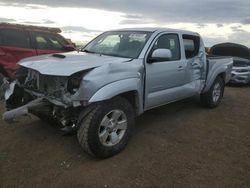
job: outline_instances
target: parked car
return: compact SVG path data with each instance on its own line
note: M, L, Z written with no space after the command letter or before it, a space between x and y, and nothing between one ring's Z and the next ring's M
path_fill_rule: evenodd
M248 47L239 44L231 43L221 43L211 47L210 52L213 55L228 56L232 56L234 61L233 66L232 72L232 76L230 82L230 83L239 84L249 84L250 82L250 51Z
M200 36L196 33L185 31L169 29L146 28L140 29L136 28L105 32L86 45L83 51L28 58L19 63L26 71L18 76L16 81L9 83L6 93L6 102L11 108L3 114L3 119L8 122L18 119L20 116L32 113L45 120L49 118L61 122L64 131L71 131L76 130L79 142L85 151L100 158L105 158L115 155L126 147L134 123L135 117L150 109L196 95L200 95L202 104L211 108L218 106L222 99L224 91L224 85L230 80L233 61L232 58L206 57L203 42Z
M4 23L0 23L0 74L6 77L11 78L15 78L15 73L19 66L17 62L24 58L34 56L54 53L70 51L76 50L75 49L74 45L68 41L62 36L59 33L62 31L58 28L53 28L43 27L24 25Z

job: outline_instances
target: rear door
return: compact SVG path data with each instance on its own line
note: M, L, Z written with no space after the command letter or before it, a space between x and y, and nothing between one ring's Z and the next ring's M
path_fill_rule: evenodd
M182 36L184 47L185 55L187 68L187 72L185 80L186 80L189 85L190 91L192 94L200 93L205 83L206 75L206 57L204 45L200 37L199 36L191 35L184 35Z
M20 29L8 29L2 28L4 29L0 29L0 58L0 66L2 66L4 70L8 73L8 75L13 77L15 72L18 67L17 62L24 58L37 55L36 50L32 48L31 43L30 37L28 31L27 31Z
M35 44L38 56L39 55L56 53L66 51L62 49L67 45L68 45L67 41L62 37L59 35L51 33L33 32L33 40Z

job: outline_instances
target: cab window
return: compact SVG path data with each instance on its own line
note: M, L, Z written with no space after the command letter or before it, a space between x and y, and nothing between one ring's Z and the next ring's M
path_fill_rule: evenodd
M185 51L185 55L187 59L193 58L194 57L198 55L200 47L200 37L196 36L188 35L183 35L183 39Z
M160 36L156 42L155 43L153 47L153 51L157 49L169 49L172 53L172 57L169 61L181 60L180 59L180 45L179 38L177 34L165 34L161 36Z

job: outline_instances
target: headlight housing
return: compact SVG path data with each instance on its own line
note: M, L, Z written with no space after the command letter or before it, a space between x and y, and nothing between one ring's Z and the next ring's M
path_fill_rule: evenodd
M75 74L69 77L67 86L67 90L72 94L76 93L76 92L80 87L82 80L82 78L83 74L78 73L76 74Z

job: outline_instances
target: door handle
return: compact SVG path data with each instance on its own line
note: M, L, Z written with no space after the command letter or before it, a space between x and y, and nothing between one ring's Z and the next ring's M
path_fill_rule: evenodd
M183 66L179 66L177 70L180 71L184 70L184 67Z

